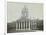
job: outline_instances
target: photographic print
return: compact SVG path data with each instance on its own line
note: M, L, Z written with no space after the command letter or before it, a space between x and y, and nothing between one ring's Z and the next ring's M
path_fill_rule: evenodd
M7 33L11 33L22 32L34 32L43 31L43 3L29 3L17 2L7 2Z

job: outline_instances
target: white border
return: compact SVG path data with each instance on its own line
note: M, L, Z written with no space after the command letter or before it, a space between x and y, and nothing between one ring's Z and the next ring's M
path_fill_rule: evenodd
M4 6L7 6L7 0L0 0L0 35L4 35L4 31L6 33L6 35L46 35L45 31L46 31L46 0L8 0L9 2L12 2L13 1L13 2L25 2L25 3L44 3L44 12L43 13L44 13L44 32L31 32L31 33L30 32L27 32L27 33L9 33L9 34L7 34L7 30L6 29L7 29L7 25L5 23L7 23L7 12L6 11L7 11L7 7L4 8ZM6 25L5 27L6 27L6 28L4 28L4 25ZM5 8L5 11L4 11ZM5 3L5 4L4 4ZM5 30L4 30L5 29Z
M4 33L4 0L0 0L0 35L3 35Z
M20 2L31 3L43 3L43 0L6 0L9 2Z
M25 1L19 0L20 1L16 0L18 1L13 0L15 1L11 0L13 1L10 0L9 2L19 2L30 3L44 3L40 1L28 1L30 0ZM21 34L20 35L26 34L27 35L26 33L18 33L20 34L16 33L12 33L12 34L17 35ZM28 32L28 34L32 34L30 33ZM10 34L10 33L9 32L9 34Z
M46 1L44 1L44 32L46 32Z
M23 32L19 33L8 33L8 35L14 35L12 34L17 35L35 35L33 34L38 35L38 33L41 35L42 32L42 34L43 35L43 32L44 32L46 31L41 32L40 31L38 32L27 32L21 33ZM27 1L23 0L25 1L19 0L20 1L16 0L18 1L13 0L15 1L12 0L7 1L10 2L19 2L30 3L43 3L44 5L43 1L38 1L40 0L36 1L26 0Z

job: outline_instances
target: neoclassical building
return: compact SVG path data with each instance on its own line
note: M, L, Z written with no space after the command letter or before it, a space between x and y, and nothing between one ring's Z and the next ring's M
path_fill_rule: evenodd
M29 31L37 29L37 23L36 22L31 20L31 19L28 18L28 9L25 5L24 8L22 10L22 14L20 19L16 20L16 21L11 23L11 27L13 30L13 28L17 31L27 31L28 30ZM9 25L10 25L10 24L9 23Z
M16 25L14 26L16 26L16 30L30 30L38 28L37 27L37 26L36 22L35 22L28 18L28 9L25 5L24 8L22 10L22 14L21 18L16 21Z

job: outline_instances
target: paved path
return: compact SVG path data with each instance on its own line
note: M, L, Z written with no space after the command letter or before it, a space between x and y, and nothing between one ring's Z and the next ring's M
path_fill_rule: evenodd
M12 30L8 31L8 33L12 33L23 32L36 32L41 30L17 30L17 31L14 29L10 29Z

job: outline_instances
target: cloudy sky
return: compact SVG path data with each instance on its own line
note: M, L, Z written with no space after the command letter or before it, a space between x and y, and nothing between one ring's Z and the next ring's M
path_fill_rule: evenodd
M10 22L15 21L21 17L22 9L24 8L24 4L28 9L28 15L29 13L28 18L33 18L34 17L39 19L43 19L43 4L41 3L20 3L12 2L8 2L7 5L7 11L8 15L7 13L8 17L8 22Z

